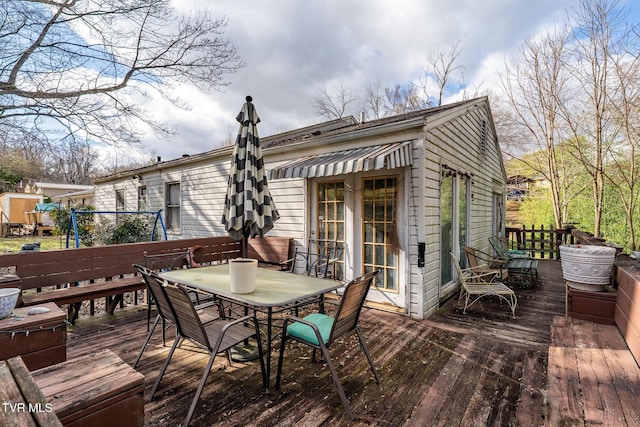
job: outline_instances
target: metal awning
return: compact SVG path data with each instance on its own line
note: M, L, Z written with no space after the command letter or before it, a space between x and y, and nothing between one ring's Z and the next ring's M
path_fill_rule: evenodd
M326 177L327 176L385 169L393 169L412 165L412 141L401 142L353 149L308 156L290 162L270 170L269 179Z

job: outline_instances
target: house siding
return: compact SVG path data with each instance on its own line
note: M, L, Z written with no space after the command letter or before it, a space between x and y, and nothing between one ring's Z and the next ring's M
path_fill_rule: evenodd
M440 286L440 180L443 164L462 173L472 174L471 183L472 198L470 208L470 222L468 233L471 239L471 243L484 250L492 233L493 205L494 186L504 187L505 176L502 167L501 155L492 126L489 125L489 112L486 106L480 106L425 132L424 185L424 203L422 209L425 225L425 235L422 241L426 242L425 267L412 274L412 279L419 281L412 284L412 292L417 302L411 306L411 316L416 317L428 317L436 311L441 301L457 290L457 284L446 288ZM485 150L481 151L479 136L483 120L487 121ZM418 303L420 299L424 300L422 306Z
M403 234L401 251L404 270L400 273L405 280L404 309L413 318L426 318L435 312L443 300L457 291L457 283L443 288L440 283L440 184L443 165L471 176L470 222L468 228L470 243L482 250L488 250L488 238L492 233L494 192L503 193L506 179L487 100L461 103L458 107L440 110L422 120L412 116L405 127L392 126L336 137L321 135L318 139L310 138L302 143L263 149L266 168L279 167L290 161L306 156L375 145L412 141L412 163L409 167L380 172L398 175L403 184L403 218L399 219ZM169 232L169 238L184 238L226 234L221 222L230 158L230 149L222 149L191 159L179 159L175 162L132 171L129 175L103 180L96 185L96 205L98 210L113 210L115 206L115 189L124 187L127 210L137 209L137 182L129 177L136 173L142 174L148 193L148 210L164 209L164 190L166 182L179 181L181 185L181 226L179 232ZM294 238L294 245L305 245L311 230L312 181L303 179L274 179L269 181L269 187L281 217L269 235ZM352 199L353 222L347 221L352 233L356 233L360 219L356 218L358 200ZM356 189L365 175L360 173L354 176L340 175ZM425 266L417 267L419 242L425 242ZM482 120L486 121L484 152L480 144ZM354 239L346 252L359 251L359 242Z

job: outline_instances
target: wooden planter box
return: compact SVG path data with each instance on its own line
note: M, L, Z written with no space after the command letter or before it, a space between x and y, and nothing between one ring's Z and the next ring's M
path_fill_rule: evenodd
M41 390L47 402L51 404L55 413L65 427L113 427L144 427L144 376L132 368L109 350L103 350L32 372L35 382Z
M640 275L632 273L622 268L618 268L616 276L616 280L618 284L618 296L615 311L615 322L622 334L637 363L640 363Z
M566 306L566 315L573 318L604 324L615 325L614 317L616 304L617 291L607 290L600 292L596 292L574 289L567 287Z
M29 315L27 313L31 307L14 308L14 316L0 320L0 361L16 356L20 356L29 370L37 369L61 362L66 360L66 334L65 314L55 303L48 303L40 306L50 308L48 313Z

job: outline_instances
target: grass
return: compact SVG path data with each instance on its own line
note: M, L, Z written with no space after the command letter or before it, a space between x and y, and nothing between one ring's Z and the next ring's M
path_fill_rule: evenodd
M24 244L28 243L41 242L40 251L61 249L65 248L66 240L66 236L45 236L41 237L35 236L22 236L18 237L14 237L0 238L0 254L4 253L17 252L21 249Z

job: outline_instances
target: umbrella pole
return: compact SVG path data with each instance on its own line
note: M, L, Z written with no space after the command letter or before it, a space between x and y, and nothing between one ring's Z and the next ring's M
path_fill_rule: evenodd
M246 236L242 238L241 243L241 257L243 258L247 258L248 256L248 237Z
M247 339L241 344L237 344L230 349L232 360L238 362L245 362L255 360L259 358L259 353L256 339ZM246 259L248 255L248 236L244 236L241 241L241 256ZM248 307L244 306L244 315L248 316ZM256 314L254 309L254 316Z

